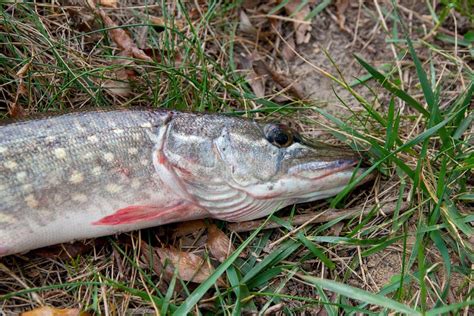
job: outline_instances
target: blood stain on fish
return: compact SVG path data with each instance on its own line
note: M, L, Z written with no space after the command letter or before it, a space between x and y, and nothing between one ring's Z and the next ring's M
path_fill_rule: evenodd
M176 221L183 217L183 213L194 210L193 205L186 202L181 202L164 207L149 205L133 205L120 209L114 213L92 223L94 225L114 225L133 224L139 222L153 220L160 218L167 222Z

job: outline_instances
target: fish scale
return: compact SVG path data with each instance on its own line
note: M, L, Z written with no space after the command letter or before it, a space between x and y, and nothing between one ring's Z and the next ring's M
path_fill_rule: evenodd
M304 200L313 200L336 194L349 181L358 158L354 153L330 147L316 147L299 139L295 131L270 123L264 124L245 119L221 115L185 113L161 110L126 109L120 110L82 112L0 125L0 255L7 255L57 243L101 236L179 221L208 217L236 221L264 216L286 205ZM291 139L295 135L293 143L284 145L272 143L272 135L266 135L267 126L276 126ZM322 176L324 181L311 180ZM236 202L228 201L236 197Z

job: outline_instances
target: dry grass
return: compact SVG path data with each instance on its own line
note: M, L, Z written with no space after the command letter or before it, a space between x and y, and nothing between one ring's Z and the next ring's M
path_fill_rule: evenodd
M117 48L101 18L84 1L3 3L0 18L0 107L5 117L62 110L111 106L146 106L198 111L230 112L260 119L281 119L295 126L309 136L336 139L366 151L379 172L373 181L344 197L289 208L271 219L277 227L262 231L249 241L250 232L234 232L221 225L236 246L248 242L243 258L232 259L224 277L230 286L226 288L208 287L165 277L150 247L170 245L208 258L205 229L178 238L173 236L173 225L103 239L87 241L87 245L67 249L66 254L53 250L6 257L0 261L0 313L12 314L39 306L76 307L99 314L170 313L188 304L196 293L202 297L186 309L193 313L232 314L242 312L266 314L366 313L395 310L386 297L421 312L444 313L439 308L467 315L472 301L472 222L473 152L472 99L461 112L464 93L473 87L473 42L462 38L473 24L453 8L443 16L443 5L432 8L440 22L434 20L426 3L403 1L397 8L403 22L398 21L390 1L352 3L344 10L338 5L329 5L312 20L312 38L309 43L293 44L295 16L275 9L277 3L253 4L202 3L198 1L147 5L137 1L122 1L117 8L102 8L113 21L128 32L138 48L143 50L152 61L131 57ZM393 94L357 63L352 54L361 56L431 113L423 116L401 96L391 99ZM335 206L360 210L357 216L333 218L321 224L293 223L283 217L323 211ZM402 30L403 26L414 43L417 55L437 98L432 106ZM320 284L312 276L331 280L357 288L348 296L347 288ZM444 142L442 129L429 130L452 115L445 128L451 143ZM382 150L399 153L387 158ZM243 8L251 24L240 16ZM388 212L383 212L385 204L392 205ZM417 142L410 144L413 139L426 135Z

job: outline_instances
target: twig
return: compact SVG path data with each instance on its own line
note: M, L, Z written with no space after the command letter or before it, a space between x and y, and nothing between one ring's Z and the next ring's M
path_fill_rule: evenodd
M281 219L284 221L289 222L293 225L302 225L306 223L311 224L327 222L343 217L348 218L352 218L360 215L365 216L369 214L375 206L370 206L362 210L358 207L343 210L329 209L319 216L315 218L315 214L303 214L292 217L286 217ZM263 224L266 220L256 220L230 224L227 226L229 230L236 232L243 232L255 230ZM396 206L396 202L390 202L380 207L379 212L388 215L394 213ZM283 226L275 222L270 222L265 225L263 229L273 229ZM400 207L400 211L404 211L408 209L408 203L402 203Z

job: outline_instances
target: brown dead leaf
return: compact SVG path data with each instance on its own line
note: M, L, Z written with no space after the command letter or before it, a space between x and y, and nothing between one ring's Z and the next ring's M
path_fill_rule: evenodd
M284 46L282 50L281 51L281 56L284 60L289 61L295 56L295 41L293 37L289 37L284 44Z
M103 6L108 7L117 8L117 0L99 0L99 4Z
M140 259L142 263L144 268L151 268L156 275L160 277L159 280L160 280L156 285L162 292L166 292L168 288L168 285L171 280L173 276L173 271L170 269L165 269L162 264L160 259L157 254L154 247L153 248L145 242L141 240L141 254ZM178 292L181 290L181 285L178 281L175 286L175 291Z
M108 72L104 74L108 79L102 83L102 88L106 89L112 96L128 97L131 93L131 88L130 81L136 79L136 74L133 68L137 66L133 61L129 59L124 58L115 60L114 64L118 65L118 69L113 72ZM125 57L127 57L127 52L122 52L118 55Z
M211 254L214 258L220 262L224 262L235 249L230 240L225 233L220 230L216 225L212 224L208 226L208 235L207 246Z
M17 119L24 117L26 113L22 106L18 103L20 96L28 96L28 89L24 81L24 77L29 70L33 59L32 57L29 62L24 65L16 72L16 76L18 80L18 85L14 101L9 103L8 104L8 113L10 117Z
M108 32L110 37L119 48L124 51L126 55L150 62L152 59L148 56L140 49L136 46L129 34L124 30L120 28L118 24L117 24L106 14L104 10L96 6L95 0L86 0L89 6L96 14L100 16L103 22L107 28L109 28Z
M341 30L345 30L345 19L346 21L344 14L349 4L349 0L336 0L335 6L336 4L338 23Z
M79 310L81 309L60 309L52 307L47 306L43 306L20 314L22 316L89 316L92 314L85 312Z
M143 17L150 20L150 22L156 26L160 27L173 28L177 29L176 28L180 31L184 29L186 25L185 21L176 19L172 21L163 17L161 17L150 15L144 15Z
M282 88L288 91L291 95L300 100L305 100L306 98L305 94L299 87L294 79L287 75L276 71L266 63L262 59L255 62L254 69L258 69L257 73L263 76L264 73L269 74L273 81L277 84Z
M257 33L257 29L253 26L248 16L244 10L241 10L240 13L240 18L239 29L243 32L248 34L252 34L252 35Z
M206 224L204 220L195 220L191 221L181 222L177 224L174 230L173 236L174 238L179 237L185 236L191 234L195 235L194 234L198 233L205 228L206 228Z
M312 28L310 21L305 21L306 16L308 16L310 12L309 3L308 3L301 7L301 1L297 0L289 0L285 6L285 10L290 18L294 19L293 25L295 32L296 44L308 43L311 37L311 33L310 32Z
M29 62L24 65L17 71L16 75L17 77L23 79L25 75L29 69L31 65L33 58L31 58Z
M126 69L121 69L110 75L112 79L107 79L101 86L106 89L110 94L114 96L127 97L131 94L131 88L129 78L130 71Z
M162 263L168 271L174 271L173 267L177 269L179 277L183 280L198 283L204 283L214 271L214 267L210 265L201 257L197 255L172 248L155 248L156 251ZM224 286L226 285L222 278L219 278L217 282L217 286Z
M249 55L243 55L239 58L238 63L240 68L245 71L246 75L246 79L256 97L261 98L265 97L265 87L266 77L265 75L261 76L255 70L253 66L256 59L260 57L256 56L258 55L253 54Z

